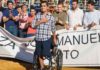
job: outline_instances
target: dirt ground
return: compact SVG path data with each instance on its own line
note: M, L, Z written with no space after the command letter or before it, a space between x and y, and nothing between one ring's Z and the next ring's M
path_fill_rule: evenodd
M0 70L32 70L32 64L31 64L17 60L10 59L0 58ZM96 68L91 67L93 68L73 68L63 67L63 69L61 70L100 70L100 68L96 67Z

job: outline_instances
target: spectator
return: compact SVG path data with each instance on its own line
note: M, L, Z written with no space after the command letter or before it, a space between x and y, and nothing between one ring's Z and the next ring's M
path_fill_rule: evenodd
M40 69L38 70L44 70L44 65L43 61L46 57L51 58L51 54L50 50L51 46L51 31L53 34L53 40L55 44L56 42L55 27L55 22L54 18L51 14L51 13L48 12L48 3L44 1L41 3L41 10L42 12L37 14L32 24L33 29L35 27L37 29L36 36L36 50L35 51L37 56L39 56Z
M84 16L83 10L79 9L78 4L78 0L73 0L72 3L72 8L68 10L67 15L68 13L68 22L69 26L66 28L73 28L74 30L78 29L76 28L82 26L83 14Z
M19 17L20 17L22 13L22 9L21 6L17 6L16 8L18 13L16 17L15 15L16 24L17 22L18 32L18 38L19 36Z
M52 6L49 6L49 11L54 17L56 13L56 9L54 5L50 5Z
M65 11L67 12L68 11L70 6L69 5L69 1L67 0L65 3Z
M27 33L27 37L33 36L36 31L36 29L33 29L32 26L32 21L34 20L36 13L35 9L33 7L32 9L31 7L30 12L28 19L28 27L29 25Z
M3 6L2 8L2 0L0 0L0 11L4 12L3 11L5 10Z
M2 15L4 14L2 14L5 9L2 7L2 1L0 0L0 26L4 27L4 24L2 20Z
M100 23L100 11L94 9L94 5L95 3L94 2L90 0L89 2L88 0L88 6L87 4L88 12L85 13L84 18L84 23L85 27L89 28L89 29L94 26L97 25L99 25Z
M19 17L19 36L23 38L27 37L27 32L28 22L27 18L28 20L28 14L27 7L28 9L27 5L23 4L25 5L22 5L22 12L20 16Z
M62 29L66 28L66 23L67 25L66 21L67 17L66 12L63 11L64 7L63 9L63 4L61 3L59 3L57 7L57 13L55 14L56 22L56 30Z
M2 17L3 15L1 11L0 12L0 24L2 21Z
M16 36L17 36L18 32L17 25L16 26L15 16L17 16L17 12L13 7L13 2L9 1L8 0L7 5L8 8L4 10L3 15L3 22L5 22L5 26L6 30L7 30L12 34Z
M22 14L22 10L21 6L17 6L18 17L19 16Z

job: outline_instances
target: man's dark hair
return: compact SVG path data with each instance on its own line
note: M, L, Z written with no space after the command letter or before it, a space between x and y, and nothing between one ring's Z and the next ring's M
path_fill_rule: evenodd
M25 4L24 4L20 7L23 8L24 6L29 7Z
M72 2L74 2L78 3L78 0L72 0Z
M49 5L47 1L41 1L40 7L41 6L42 6L43 3L45 3L48 7Z
M30 9L34 9L36 8L32 5L31 4Z
M17 6L16 9L21 8L21 6Z
M7 5L10 3L14 4L13 3L12 1L11 1L7 1Z
M31 13L31 10L35 10L35 8L33 7L31 7L30 10Z
M86 3L89 4L90 4L94 6L95 4L96 3L92 0L90 0Z
M58 3L58 5L60 5L64 6L63 3Z

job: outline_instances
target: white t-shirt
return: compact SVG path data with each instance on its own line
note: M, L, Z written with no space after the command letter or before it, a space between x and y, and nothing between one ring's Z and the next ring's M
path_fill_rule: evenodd
M82 12L84 11L78 8L75 10L71 10L73 9L68 10L67 15L68 13L68 22L71 27L73 27L78 24L82 25L83 17L84 13Z
M96 10L95 10L91 12L86 12L84 16L84 21L83 21L85 26L87 26L92 23L97 23L95 24L99 25L100 19L100 11Z

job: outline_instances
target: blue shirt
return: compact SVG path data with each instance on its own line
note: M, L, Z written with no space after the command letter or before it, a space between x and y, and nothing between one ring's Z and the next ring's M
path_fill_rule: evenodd
M11 20L8 20L5 24L6 28L9 28L11 26L16 27L17 26L15 21L14 21L10 19ZM8 8L4 10L3 15L4 16L8 18L9 18L10 11L9 13L10 10ZM17 16L18 13L17 12L14 8L11 12L12 12L13 16Z

